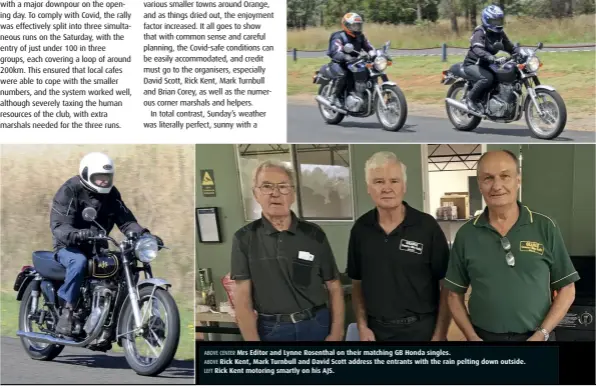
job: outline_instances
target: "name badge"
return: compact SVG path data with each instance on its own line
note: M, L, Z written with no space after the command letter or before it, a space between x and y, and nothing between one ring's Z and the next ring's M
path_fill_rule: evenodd
M423 251L423 244L418 242L401 239L399 249L403 251L404 251L421 255Z
M314 259L314 255L310 254L309 252L303 251L299 251L298 258L302 260L309 261L313 261Z

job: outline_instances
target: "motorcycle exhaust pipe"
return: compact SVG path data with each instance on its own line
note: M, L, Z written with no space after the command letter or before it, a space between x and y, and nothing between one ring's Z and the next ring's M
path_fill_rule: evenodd
M315 99L316 101L337 112L343 114L347 114L347 111L338 108L332 105L328 100L323 97L319 95L317 95L317 97Z
M483 115L479 113L469 110L467 106L464 104L456 100L450 98L446 98L445 101L450 105L460 110L477 117L483 118Z
M26 338L36 342L47 343L57 345L80 347L86 347L101 334L103 326L106 320L109 310L111 299L108 294L105 296L102 312L97 324L92 332L85 340L80 342L54 337L50 335L30 332L26 332L19 330L16 332L17 336ZM111 292L107 293L111 295Z

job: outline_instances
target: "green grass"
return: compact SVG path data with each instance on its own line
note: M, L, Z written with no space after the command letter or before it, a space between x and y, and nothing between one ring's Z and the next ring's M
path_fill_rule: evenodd
M542 84L547 84L556 88L565 100L568 110L573 113L593 113L596 102L595 71L595 57L594 52L537 53L544 64L538 74ZM440 57L395 57L392 65L387 72L390 79L398 83L404 92L408 102L416 102L428 104L442 104L448 88L440 84L441 72L453 64L462 61L464 57L452 55L448 57L448 63L441 62ZM312 77L315 71L322 65L329 62L327 58L314 58L300 59L296 62L288 60L288 95L308 94L313 96L317 91L317 85L312 83Z
M439 47L443 42L453 47L468 47L470 36L474 26L467 26L463 18L458 20L459 30L459 36L451 32L450 20L440 20L436 23L430 23L422 25L386 25L369 23L365 25L365 33L373 45L380 47L386 40L391 40L391 46L395 48L416 48ZM525 45L534 45L541 41L545 44L578 43L584 43L595 42L595 15L581 15L573 18L566 18L561 20L551 19L538 19L526 17L513 17L507 18L505 27L511 40L520 42ZM316 50L327 49L330 33L339 29L339 25L329 29L318 27L314 27L301 30L288 30L287 37L287 47L302 50Z
M195 356L195 339L194 308L192 303L186 304L182 304L177 300L180 313L181 325L181 334L178 349L175 358L181 360L194 360ZM1 322L0 335L17 338L16 333L18 329L18 318L20 302L16 301L16 292L11 293L7 292L0 292L1 310L0 318ZM122 348L115 344L112 350L118 352L122 352Z

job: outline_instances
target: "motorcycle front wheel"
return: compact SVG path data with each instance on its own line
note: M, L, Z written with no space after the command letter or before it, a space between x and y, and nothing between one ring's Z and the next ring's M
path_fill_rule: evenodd
M329 108L319 103L318 102L319 109L322 116L326 123L333 125L339 124L343 120L345 116L344 114L340 113ZM325 99L331 86L330 82L328 84L319 86L318 94L323 97L324 97Z
M57 323L46 306L43 307L42 294L39 295L35 308L36 314L31 314L33 302L32 292L33 290L33 282L30 282L23 294L20 306L19 315L19 330L26 332L37 332L32 328L39 323L35 323L42 309L46 309L44 323L50 323L54 328ZM51 361L61 353L65 346L45 343L38 343L24 337L20 337L21 342L26 352L32 359L42 361Z
M536 137L547 140L553 139L559 136L565 128L567 117L566 107L564 101L560 95L555 91L541 89L536 91L536 99L543 113L542 118L529 96L527 97L524 111L527 124L529 128Z
M386 86L382 88L383 96L378 96L376 109L377 117L385 130L390 131L399 131L405 123L407 116L407 104L405 96L402 91L398 86L390 85L392 86ZM385 102L386 110L381 103L381 98L383 98ZM386 95L388 98L384 99Z
M156 376L166 369L173 360L178 347L180 335L180 317L176 303L170 294L165 289L157 288L151 297L153 287L144 287L139 290L139 301L143 330L143 334L131 333L135 327L135 321L130 299L123 312L124 326L121 333L130 333L122 337L122 345L127 362L137 374L147 376Z

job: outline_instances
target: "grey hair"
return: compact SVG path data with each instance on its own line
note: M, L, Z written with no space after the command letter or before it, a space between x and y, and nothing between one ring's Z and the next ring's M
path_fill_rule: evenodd
M257 180L259 175L263 169L274 168L282 170L289 178L292 185L294 184L294 173L293 169L282 162L277 160L266 160L258 164L253 173L253 187L257 187Z
M369 184L370 170L378 168L390 163L395 163L400 165L402 170L404 183L408 182L407 181L407 168L405 164L398 159L396 155L392 152L385 151L381 151L374 154L369 158L365 164L365 178L367 183Z

